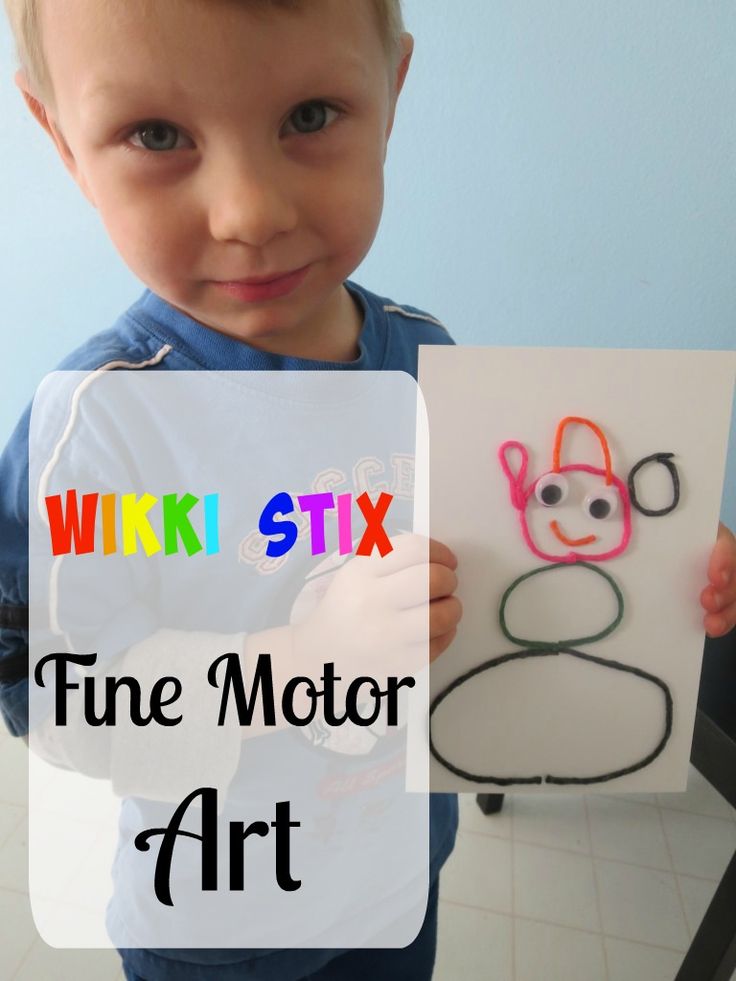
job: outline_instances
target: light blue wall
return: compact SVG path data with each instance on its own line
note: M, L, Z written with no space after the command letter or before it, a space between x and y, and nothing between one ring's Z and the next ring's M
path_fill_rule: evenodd
M375 290L429 309L444 319L459 342L481 344L735 348L736 336L736 3L722 0L405 0L406 20L418 43L389 154L385 219L375 247L356 277ZM41 375L82 338L110 322L140 290L107 243L93 212L65 174L42 133L27 114L12 83L13 58L6 26L0 42L0 145L2 172L3 395L0 416L0 438L4 438ZM736 526L736 436L732 443L723 516Z

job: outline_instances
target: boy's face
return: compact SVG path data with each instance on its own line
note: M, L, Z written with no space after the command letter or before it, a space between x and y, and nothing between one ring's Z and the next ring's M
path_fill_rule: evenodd
M97 207L110 236L127 265L147 286L196 320L272 352L334 360L355 358L359 317L342 284L367 253L377 229L383 202L383 165L397 97L411 55L411 39L405 35L401 64L392 71L368 0L307 0L298 11L254 6L229 0L125 0L70 0L42 3L43 46L53 88L53 107L28 103L54 138L62 157L87 197Z

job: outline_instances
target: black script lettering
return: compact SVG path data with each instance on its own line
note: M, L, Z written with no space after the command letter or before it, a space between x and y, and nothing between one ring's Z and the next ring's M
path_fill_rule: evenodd
M149 703L150 715L141 715L142 692L139 682L134 678L126 676L118 678L111 675L104 678L103 707L101 716L95 713L95 692L99 679L88 675L82 680L84 717L87 724L93 727L116 725L117 716L117 693L122 687L129 690L130 716L134 725L144 727L153 721L162 726L175 726L181 722L182 716L170 718L163 714L162 708L178 700L182 692L181 682L175 677L165 677L157 680L152 688ZM96 663L97 654L77 655L67 652L57 652L45 656L38 661L34 673L35 682L40 687L44 687L43 670L47 662L56 661L55 686L55 723L60 726L67 725L67 692L80 689L80 683L67 680L66 668L69 663L88 668ZM173 685L173 693L167 699L162 696L167 684Z
M275 867L277 884L284 891L295 891L301 887L301 880L296 880L291 877L290 864L291 859L290 838L291 828L300 827L300 822L290 820L290 800L276 803L276 816L270 827L275 829ZM261 837L267 836L269 832L269 825L263 821L254 821L245 828L243 822L230 822L230 890L244 890L244 841L250 835L255 834Z
M213 687L218 688L217 669L221 663L226 663L223 691L218 719L218 726L224 726L228 700L231 690L234 694L237 713L240 725L250 725L258 695L262 684L264 689L263 698L263 718L265 726L275 726L276 722L273 680L269 654L260 654L257 660L251 703L247 699L242 671L241 657L236 653L230 651L215 660L208 671L208 682Z
M201 841L201 882L203 891L216 891L218 887L217 864L218 840L217 809L217 790L213 788L199 788L191 793L177 808L167 828L155 828L139 833L135 839L135 848L143 852L150 850L150 839L160 835L162 839L154 873L154 888L156 897L162 905L174 907L171 892L171 872L174 850L179 836ZM293 880L290 870L290 833L292 828L300 826L300 822L290 820L290 801L276 803L276 816L270 827L275 828L275 866L277 883L282 890L293 891L301 887L301 880ZM229 823L230 865L230 890L241 892L244 888L244 862L245 840L251 836L268 837L269 824L264 821L252 821L246 829L243 822L234 821ZM180 829L188 808L197 798L201 798L201 834Z
M342 681L341 676L336 675L334 662L329 662L323 665L323 674L319 677L325 687L318 689L310 677L296 676L288 681L280 694L282 716L288 724L295 726L307 726L315 716L319 701L323 698L324 720L327 725L337 727L349 720L356 725L368 727L374 723L380 713L382 699L386 699L387 725L398 725L398 692L402 687L412 688L415 684L415 678L391 676L386 678L386 689L381 689L377 680L369 676L360 676L349 683L345 697L345 713L339 716L335 710L336 683ZM276 726L276 701L270 655L266 653L258 654L250 699L247 694L243 677L241 657L233 652L220 656L208 670L208 683L218 689L217 670L222 663L226 664L222 687L218 726L224 725L230 696L234 698L236 711L240 725L251 725L257 701L261 699L264 726ZM311 703L305 715L300 716L295 710L294 703L297 692L304 688L304 700ZM359 711L361 689L374 699L373 706L368 705L368 715L362 716Z

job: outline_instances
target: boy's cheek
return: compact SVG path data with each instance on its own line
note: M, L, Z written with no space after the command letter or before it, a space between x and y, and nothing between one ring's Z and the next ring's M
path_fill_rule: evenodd
M108 207L98 209L101 219L114 246L130 269L145 282L149 280L166 281L175 271L186 276L194 274L203 275L201 251L202 235L197 233L193 223L187 218L191 213L185 200L175 214L152 203L143 207L126 205L125 198L118 198Z
M372 174L362 181L356 180L348 186L335 210L334 219L338 227L348 240L362 239L372 242L378 229L383 211L384 195L383 181Z

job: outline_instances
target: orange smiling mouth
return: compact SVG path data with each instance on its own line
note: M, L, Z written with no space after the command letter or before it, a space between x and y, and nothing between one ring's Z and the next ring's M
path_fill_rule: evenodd
M550 523L550 527L554 535L563 543L568 546L576 547L591 544L597 540L596 535L590 535L580 539L571 539L565 536L560 529L556 520L554 520Z

